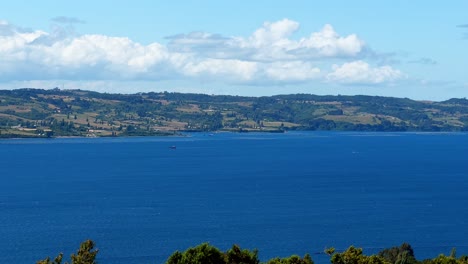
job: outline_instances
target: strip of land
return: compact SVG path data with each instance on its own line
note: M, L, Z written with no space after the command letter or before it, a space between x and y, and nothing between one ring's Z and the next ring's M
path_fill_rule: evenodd
M148 136L176 134L180 132L199 131L268 132L282 132L290 130L385 131L468 131L468 99L452 99L440 102L426 101L416 101L411 99L360 95L352 96L322 96L307 94L282 95L263 97L253 97L175 93L161 92L163 93L111 94L80 90L67 90L53 89L49 90L24 88L13 90L0 90L0 138L23 137L46 137L69 136L91 137L112 136Z

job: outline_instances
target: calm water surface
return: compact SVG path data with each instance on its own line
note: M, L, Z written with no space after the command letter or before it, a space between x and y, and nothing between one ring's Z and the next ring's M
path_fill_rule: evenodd
M448 254L453 246L459 254L468 254L468 134L431 134L297 132L282 134L191 134L186 137L154 138L59 139L0 140L0 263L34 263L38 260L62 252L67 256L86 239L93 239L98 245L100 263L163 263L172 252L207 241L224 250L236 243L242 247L259 249L261 259L309 252L317 263L328 263L328 258L322 254L324 248L332 246L340 250L352 245L363 247L366 253L374 253L384 248L408 242L413 246L418 259L434 257L439 253Z

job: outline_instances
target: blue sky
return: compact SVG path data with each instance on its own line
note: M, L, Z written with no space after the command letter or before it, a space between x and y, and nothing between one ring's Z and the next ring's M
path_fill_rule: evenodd
M16 1L3 1L0 13L0 89L10 89L24 87L51 88L56 87L88 89L98 91L127 93L155 91L173 91L215 94L260 95L299 93L330 94L362 94L392 96L426 100L439 100L468 96L468 1L460 0L443 3L439 1L218 1L117 1L51 1Z

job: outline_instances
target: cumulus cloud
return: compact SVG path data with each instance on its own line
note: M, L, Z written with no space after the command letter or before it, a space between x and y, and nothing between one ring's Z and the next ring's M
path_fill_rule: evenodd
M186 75L195 77L197 76L211 78L226 78L232 82L244 82L252 80L254 76L257 72L258 68L257 64L254 62L235 60L207 59L197 62L189 62L185 64L182 68L182 72Z
M339 36L334 30L331 25L327 24L323 28L320 32L314 33L308 38L301 39L298 44L299 48L308 49L313 49L317 50L318 54L322 56L350 56L350 57L358 55L363 49L366 44L354 34L344 37Z
M299 29L299 23L286 19L275 22L265 22L262 27L253 32L249 37L226 37L200 32L195 32L168 37L170 40L168 46L171 51L193 53L201 53L205 56L213 58L240 58L244 60L260 61L267 62L281 60L296 60L339 57L357 57L364 49L366 43L354 34L346 36L340 36L331 25L327 24L318 32L314 32L310 36L295 40L290 37Z
M124 37L116 37L94 34L80 35L70 30L75 23L85 23L77 18L57 17L52 21L68 25L68 27L53 27L50 32L20 28L0 20L0 80L7 81L50 80L60 79L75 80L134 80L196 79L239 84L277 83L282 84L312 81L321 81L345 83L357 82L378 84L393 81L402 77L402 73L388 66L374 68L362 60L366 44L355 34L343 36L337 33L332 26L327 24L320 30L300 39L294 39L293 35L299 30L299 23L288 19L272 22L266 22L247 37L229 37L203 32L195 32L167 37L169 43L165 45L156 42L145 45ZM323 70L324 64L343 60L343 65L334 67L332 71Z
M352 61L354 62L345 63L340 66L336 65L333 66L333 71L327 75L327 80L333 82L345 83L350 84L379 84L387 82L393 82L404 78L405 77L403 73L389 66L384 66L372 68L369 64L363 61Z
M286 19L272 23L270 22L265 22L262 27L256 30L247 40L243 39L238 39L241 43L241 45L257 47L257 48L269 46L282 46L290 42L289 38L293 33L299 29L299 23Z

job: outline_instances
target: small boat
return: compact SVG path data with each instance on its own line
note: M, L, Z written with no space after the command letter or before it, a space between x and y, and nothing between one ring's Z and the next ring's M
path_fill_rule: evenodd
M177 146L173 145L168 148L172 149L176 149L176 147Z

